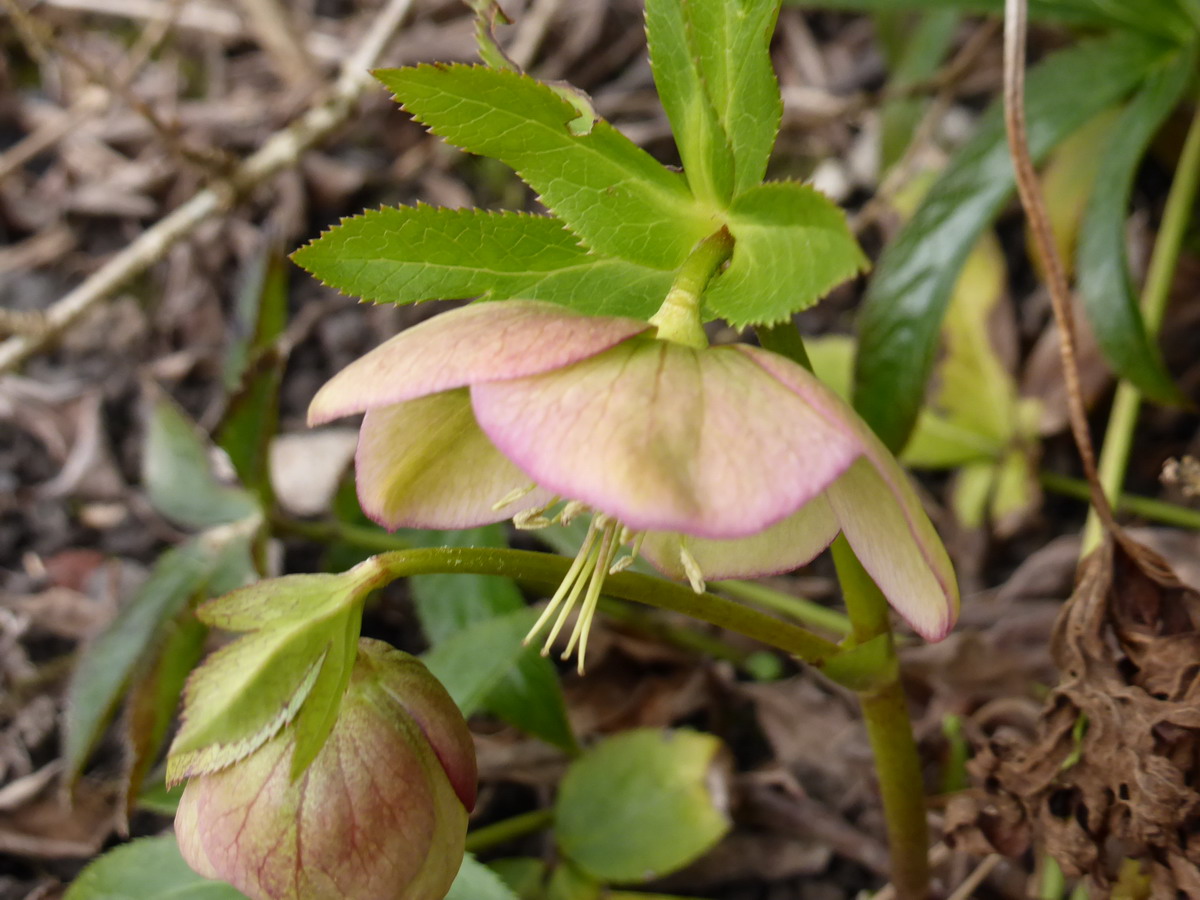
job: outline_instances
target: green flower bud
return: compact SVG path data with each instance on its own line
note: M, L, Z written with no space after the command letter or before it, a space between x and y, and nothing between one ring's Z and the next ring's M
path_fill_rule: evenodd
M476 764L468 727L450 696L419 660L377 641L363 639L334 728L313 762L293 781L289 765L297 737L291 724L253 754L220 771L191 778L184 792L175 821L180 848L189 865L203 876L225 880L255 900L442 900L455 878L463 856L468 812L475 802Z

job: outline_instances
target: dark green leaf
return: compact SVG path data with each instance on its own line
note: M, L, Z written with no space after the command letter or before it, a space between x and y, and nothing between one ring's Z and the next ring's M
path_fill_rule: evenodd
M604 121L599 121L585 134L576 133L568 126L581 116L577 107L548 86L518 73L477 66L425 65L417 67L377 71L376 75L413 116L457 147L504 161L538 192L543 203L594 251L655 268L672 269L680 264L697 242L720 227L712 212L697 203L681 176L669 171Z
M619 883L647 882L681 868L712 847L731 826L720 794L714 794L721 743L713 736L686 730L637 729L605 740L572 764L561 783L556 805L555 835L564 854L591 875L603 881Z
M511 613L476 622L440 643L422 657L429 670L441 681L466 716L483 708L491 694L506 677L526 649L521 643L536 620L538 612L535 608L524 608Z
M1078 252L1078 285L1096 340L1117 374L1133 383L1143 394L1160 401L1176 401L1182 398L1166 370L1155 340L1150 339L1139 311L1126 254L1125 224L1135 173L1149 143L1182 96L1194 73L1195 52L1182 52L1171 63L1147 80L1121 115L1103 152L1095 188L1085 213L1080 234Z
M471 209L455 210L421 206L367 210L363 215L347 219L292 255L294 261L328 285L353 296L376 302L411 303L435 299L505 299L513 297L554 301L591 314L648 318L658 308L672 281L670 272L591 253L556 219L510 212L496 213Z
M213 473L209 457L209 443L185 414L161 393L154 400L144 448L142 476L150 501L157 510L180 525L193 528L203 528L242 520L257 514L258 507L253 498L241 488L221 483Z
M120 846L98 858L86 867L66 891L63 900L247 900L244 895L228 884L207 879L197 874L184 862L173 835L163 835L158 837L144 838Z
M77 777L112 715L133 673L159 644L163 629L193 598L205 594L211 581L223 568L248 566L248 548L251 535L247 529L232 526L211 531L161 555L145 584L98 637L83 652L68 686L65 720L64 757L68 779Z
M410 582L419 618L427 636L435 646L473 624L523 609L525 604L520 592L510 579L467 574L414 576ZM578 749L566 715L565 703L554 666L531 645L518 658L515 664L488 695L483 707L523 731L571 752ZM449 532L423 531L405 532L415 546L478 547L507 547L504 532L499 525L484 528Z
M158 654L146 672L135 679L130 692L125 719L127 741L125 814L127 818L139 801L146 776L155 762L174 716L187 677L202 655L208 629L198 621L190 611L185 611L163 629L164 633L157 642Z
M1032 18L1082 25L1122 28L1185 42L1194 34L1197 23L1193 13L1183 11L1173 0L1030 0L1029 13ZM966 13L986 13L1002 15L1005 0L785 0L788 4L812 8L864 11L883 11L904 10L913 11L951 9Z
M992 109L975 137L960 151L929 192L918 211L883 254L874 273L859 322L860 346L857 362L855 404L887 445L899 450L907 438L923 400L924 387L935 358L942 317L962 265L972 246L1013 192L1013 177L1000 110ZM1055 53L1030 72L1026 89L1031 154L1042 159L1059 141L1133 89L1164 58L1165 46L1127 34L1114 34Z
M930 78L935 74L952 42L961 16L954 9L932 10L923 15L910 28L902 28L897 40L897 53L891 64L889 88L897 92ZM881 112L881 145L882 168L886 171L902 158L930 101L916 97L896 97L885 102ZM896 13L893 17L907 23L911 19L910 15ZM877 29L885 16L882 12L877 18Z
M289 269L284 255L273 243L253 257L244 274L238 295L232 323L233 335L224 362L224 381L228 391L235 392L241 388L247 371L257 356L272 346L283 331L287 321L288 277Z

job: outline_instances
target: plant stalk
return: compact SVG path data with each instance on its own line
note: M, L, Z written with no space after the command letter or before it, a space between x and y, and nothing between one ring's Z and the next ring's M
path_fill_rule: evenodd
M687 587L646 575L624 572L605 578L603 591L606 595L684 614L701 621L736 632L791 654L815 667L823 668L841 654L839 646L796 625L711 593L697 594ZM505 576L521 582L552 588L560 584L572 561L556 554L497 548L432 548L392 551L375 557L377 563L392 579L420 574L479 574Z
M833 556L856 644L882 638L887 661L886 676L870 688L858 692L873 754L882 800L891 858L892 885L899 900L925 900L929 888L928 832L921 766L896 659L887 602L842 535L832 545Z
M473 830L467 835L465 848L467 852L476 853L520 837L545 829L553 823L554 814L552 809L538 809Z

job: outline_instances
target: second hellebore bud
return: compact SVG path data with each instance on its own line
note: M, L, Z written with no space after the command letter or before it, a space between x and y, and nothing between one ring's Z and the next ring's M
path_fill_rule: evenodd
M254 900L442 900L455 877L463 856L468 811L475 803L476 765L470 733L453 700L420 661L381 642L363 639L334 729L310 766L294 780L289 762L297 739L290 725L250 756L220 771L189 780L176 816L176 832L184 859L200 874L229 882Z

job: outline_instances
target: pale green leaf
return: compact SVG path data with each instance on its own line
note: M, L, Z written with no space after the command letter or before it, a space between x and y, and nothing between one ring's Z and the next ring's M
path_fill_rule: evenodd
M245 896L228 884L207 879L195 873L181 857L174 835L163 835L156 837L144 838L119 846L91 862L79 875L66 891L63 900L245 900Z
M687 730L638 729L605 740L571 765L561 784L556 805L555 833L563 854L600 881L623 883L645 882L679 869L710 849L730 829L718 767L721 744L715 737Z
M848 227L842 210L814 188L796 183L769 183L751 189L735 199L730 210L729 227L736 241L731 263L709 288L705 296L708 311L729 321L735 328L777 323L812 305L834 287L867 268L867 260Z
M153 402L143 453L142 478L151 503L158 511L178 524L192 528L202 528L242 520L256 513L257 506L252 496L241 488L221 483L213 473L209 455L211 446L207 439L173 402L160 393Z
M344 221L293 254L294 261L328 285L350 295L374 302L411 303L437 299L533 299L559 303L590 314L647 318L657 309L671 284L672 272L591 253L555 218L517 213L442 209L419 204L415 207L381 208Z
M464 856L462 865L445 900L518 900L517 896L510 890L497 874L468 854Z
M696 46L696 26L692 20L699 6L680 0L646 0L645 16L648 47L652 71L659 96L672 127L689 186L697 197L714 206L725 206L733 194L734 158L728 135L719 119L702 70L703 63ZM734 7L736 3L722 3L722 7Z
M374 558L343 574L294 575L263 581L209 603L198 612L203 622L232 630L254 630L212 654L193 674L187 685L181 727L172 745L168 765L168 782L224 768L254 752L289 722L297 730L297 746L291 763L297 773L316 755L333 725L353 665L360 627L362 606L368 593L387 579Z
M225 569L239 569L243 578L250 572L249 555L251 529L228 526L208 532L162 554L145 582L104 631L88 644L73 672L67 691L63 751L68 779L78 776L113 714L131 678L157 648L165 628L191 600L206 593L211 583Z
M463 149L505 161L537 192L545 205L594 251L656 268L671 269L679 265L698 241L717 230L720 224L714 213L696 202L682 177L669 171L604 121L598 121L587 135L573 134L568 124L578 118L578 110L548 86L522 74L477 66L426 65L381 71L375 73L410 113L440 136Z

